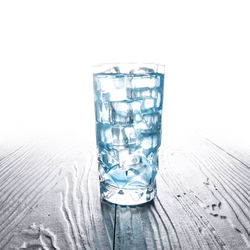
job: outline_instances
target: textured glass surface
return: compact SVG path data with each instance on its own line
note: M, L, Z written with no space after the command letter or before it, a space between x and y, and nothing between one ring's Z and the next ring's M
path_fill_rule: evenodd
M111 202L117 203L126 204L126 201L121 201L126 196L127 203L140 203L140 199L150 200L155 187L155 178L158 168L158 158L157 151L161 143L161 120L163 96L163 89L164 75L149 68L141 68L137 70L133 70L128 73L120 73L117 66L108 72L94 73L94 80L95 103L96 123L96 135L98 150L98 157L101 188L101 192L108 201L110 197L119 195L120 201L110 199ZM128 195L123 192L130 191Z

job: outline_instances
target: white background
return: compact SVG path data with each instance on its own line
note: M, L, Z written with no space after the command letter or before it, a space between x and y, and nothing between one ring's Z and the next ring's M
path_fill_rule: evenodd
M250 116L249 112L250 102L250 1L237 0L181 1L116 0L84 1L55 1L51 0L13 1L0 1L0 138L46 135L51 136L57 134L61 136L81 133L87 138L94 138L94 116L91 65L102 62L158 62L166 65L166 72L164 114L164 131L172 134L199 131L213 135L224 135L232 140L249 141Z

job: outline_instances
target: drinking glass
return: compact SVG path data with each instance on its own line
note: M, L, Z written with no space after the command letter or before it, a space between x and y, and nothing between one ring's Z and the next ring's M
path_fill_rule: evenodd
M164 66L158 64L119 63L115 64L103 64L94 66L94 75L93 73L96 126L96 139L98 154L98 163L100 186L100 191L102 199L112 203L123 205L135 205L148 202L156 196L156 176L158 169L158 150L161 144L161 125L163 98L164 78Z

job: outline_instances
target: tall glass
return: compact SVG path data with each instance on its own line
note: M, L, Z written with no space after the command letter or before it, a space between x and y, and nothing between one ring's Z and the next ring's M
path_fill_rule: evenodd
M98 157L100 189L102 199L116 204L125 205L135 205L148 202L156 196L156 182L155 178L158 170L158 155L157 153L161 143L161 124L163 97L164 77L164 66L157 64L138 64L134 63L126 64L121 64L105 64L94 66L94 72L93 76L94 84L95 109L96 121L96 139L98 151Z

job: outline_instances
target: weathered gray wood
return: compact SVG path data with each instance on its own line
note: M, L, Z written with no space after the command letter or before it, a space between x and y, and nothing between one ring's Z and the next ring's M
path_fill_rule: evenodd
M97 166L95 150L82 145L67 145L56 146L40 143L25 145L14 149L6 147L1 151L0 160L0 249L74 249L203 249L250 249L250 182L250 171L247 153L229 151L217 144L207 140L192 140L185 143L178 143L174 146L162 147L160 153L160 170L157 178L158 196L154 201L146 205L131 207L124 207L107 204L100 202Z
M132 207L123 207L117 206L116 230L115 249L181 249L180 244L176 230L172 222L164 208L162 208L160 204L158 198L150 203L142 206Z
M150 204L143 207L129 208L117 207L116 232L116 249L243 249L250 249L250 244L249 231L250 223L249 219L250 213L249 198L250 200L249 191L250 187L249 178L250 172L246 165L206 140L202 141L190 141L186 144L161 150L160 165L160 169L157 181L158 191L158 197Z
M110 206L100 203L98 180L98 175L92 152L85 149L54 148L31 146L25 146L4 157L0 162L0 249L112 249L113 240L114 206Z
M246 148L250 148L250 145L249 147L245 146L231 146L229 143L229 145L222 140L223 141L211 140L207 139L207 141L214 145L216 147L236 160L240 162L248 168L250 168L250 149L248 150L246 150Z

